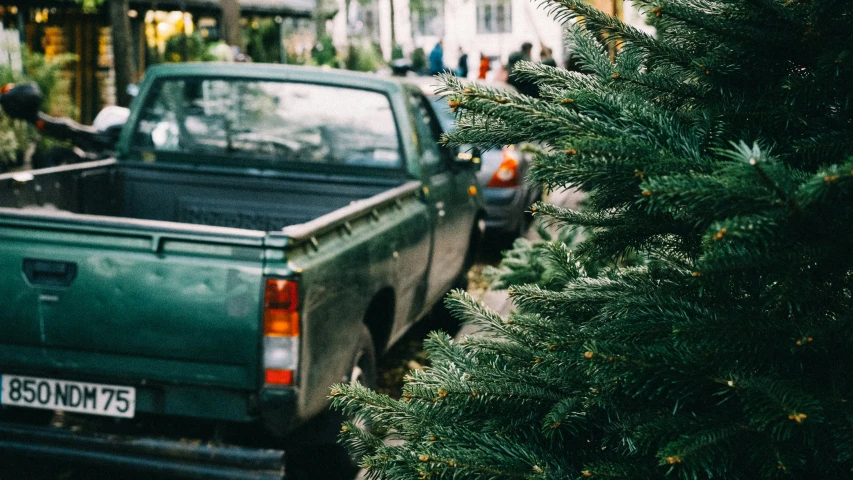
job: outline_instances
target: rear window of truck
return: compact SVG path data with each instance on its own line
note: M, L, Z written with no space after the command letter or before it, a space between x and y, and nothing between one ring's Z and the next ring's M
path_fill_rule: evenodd
M362 166L400 169L402 165L398 135L389 99L381 93L337 86L271 81L184 78L160 80L152 86L131 139L131 149L161 153L183 153L195 158L202 156L219 156L237 161L242 159L259 160L273 168L290 163Z

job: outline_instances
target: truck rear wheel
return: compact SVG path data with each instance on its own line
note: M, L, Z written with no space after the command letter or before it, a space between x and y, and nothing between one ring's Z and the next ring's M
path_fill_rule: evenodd
M376 354L372 339L370 332L366 326L362 325L357 349L355 357L353 361L349 381L351 383L358 382L371 389L375 388L377 376L376 371Z
M338 411L330 410L325 412L309 424L308 429L312 435L317 435L319 442L306 445L304 437L300 434L295 434L285 449L289 452L287 470L289 479L297 480L323 478L352 478L359 469L356 459L351 458L345 448L336 442L343 422L348 419ZM346 381L353 383L358 382L369 388L375 388L377 376L376 371L376 356L370 332L365 325L361 325L357 346ZM368 428L365 424L358 422L361 428Z

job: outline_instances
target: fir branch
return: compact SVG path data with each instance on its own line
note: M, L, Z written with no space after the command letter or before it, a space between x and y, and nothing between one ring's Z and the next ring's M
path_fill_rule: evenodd
M446 308L452 313L454 317L461 319L468 325L475 325L490 331L502 331L505 327L505 322L502 317L476 300L463 290L454 290L444 300Z
M656 39L573 0L543 2L562 21L575 21L567 35L582 63L582 73L519 63L520 75L539 84L541 100L445 78L445 91L456 109L459 129L446 138L452 143L502 144L534 140L540 145L530 177L550 187L577 187L587 195L580 212L537 204L534 213L548 226L569 225L562 232L582 231L582 243L517 241L493 275L497 285L509 286L518 311L502 319L458 292L451 297L457 315L488 330L487 335L454 342L447 336L432 336L427 343L434 367L410 373L402 401L391 403L353 387L342 387L334 402L388 429L405 444L380 446L369 432L351 437L371 475L393 478L440 475L452 478L488 478L513 475L529 478L805 478L846 479L853 470L853 442L850 438L853 352L853 209L853 142L853 101L852 4L835 0L638 0L661 34Z
M607 40L614 43L619 41L630 43L645 52L648 58L683 66L690 66L693 62L688 52L681 51L655 39L651 36L622 22L613 16L607 15L594 7L572 0L543 0L542 4L546 6L546 10L552 14L555 20L566 25L570 42L580 50L587 50L590 40L596 41L592 32L606 32L608 36Z
M808 433L801 427L809 425L820 425L823 421L823 407L819 401L795 383L778 379L762 378L758 377L740 380L737 385L736 391L746 413L749 424L758 430L769 434L777 441L782 442L790 440L795 434Z
M362 429L352 421L345 421L339 434L339 443L345 446L352 456L356 458L360 458L374 454L379 449L384 445L383 440L366 429Z
M576 437L584 435L587 429L587 418L580 398L576 397L570 397L561 400L555 404L543 419L542 424L542 432L547 437L551 437L557 434L566 435L570 435Z
M734 462L738 448L747 448L749 444L758 437L754 435L743 435L744 430L742 426L731 423L727 424L723 423L681 438L672 442L661 450L657 455L660 460L660 464L671 466L670 471L677 470L685 470L680 475L691 477L707 473L724 478L733 473Z

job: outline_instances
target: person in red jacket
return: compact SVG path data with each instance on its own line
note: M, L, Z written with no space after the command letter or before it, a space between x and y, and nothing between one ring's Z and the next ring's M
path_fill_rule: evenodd
M488 57L481 53L481 57L480 59L478 79L485 79L487 73L490 69L490 61Z

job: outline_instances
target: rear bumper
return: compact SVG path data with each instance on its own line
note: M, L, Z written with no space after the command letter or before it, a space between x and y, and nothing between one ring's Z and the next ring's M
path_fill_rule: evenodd
M0 373L24 375L64 380L126 386L135 388L136 392L135 412L137 416L162 417L179 417L218 422L224 421L244 424L261 422L272 434L280 435L292 429L292 424L297 416L297 389L292 387L264 388L257 390L244 390L212 385L207 386L199 385L175 384L135 379L131 381L121 377L51 371L4 367L0 362Z
M253 393L220 389L197 389L185 387L172 386L161 390L161 395L167 401L152 410L144 408L136 411L157 416L181 416L217 422L222 421L257 425L273 436L281 437L292 431L298 422L297 401L297 390L291 387L265 388ZM195 396L188 394L192 391L198 391Z
M257 395L243 391L212 387L198 387L179 385L149 385L136 387L137 393L136 412L154 415L175 416L214 420L221 420L237 422L250 422L257 418L259 407Z
M256 449L216 445L197 445L182 441L112 435L82 434L51 427L43 427L5 423L0 423L0 453L43 459L66 461L150 473L153 479L163 475L176 476L180 478L199 478L229 480L255 479L260 480L283 479L285 451Z
M190 417L206 420L258 424L270 434L276 436L283 436L293 430L297 421L297 390L290 387L260 389L260 394L220 389L192 389L185 387L169 387L161 391L162 397L171 401L164 403L168 408L151 410L138 408L137 412L157 415ZM196 396L189 395L188 391L199 390Z
M276 436L282 436L292 431L295 426L297 417L296 413L297 409L297 393L295 389L291 388L266 388L261 390L259 401L260 422L269 433Z
M523 220L524 212L528 205L524 205L524 193L522 188L484 188L483 193L483 200L486 213L485 221L487 230L494 231L510 231L514 232L519 230Z

